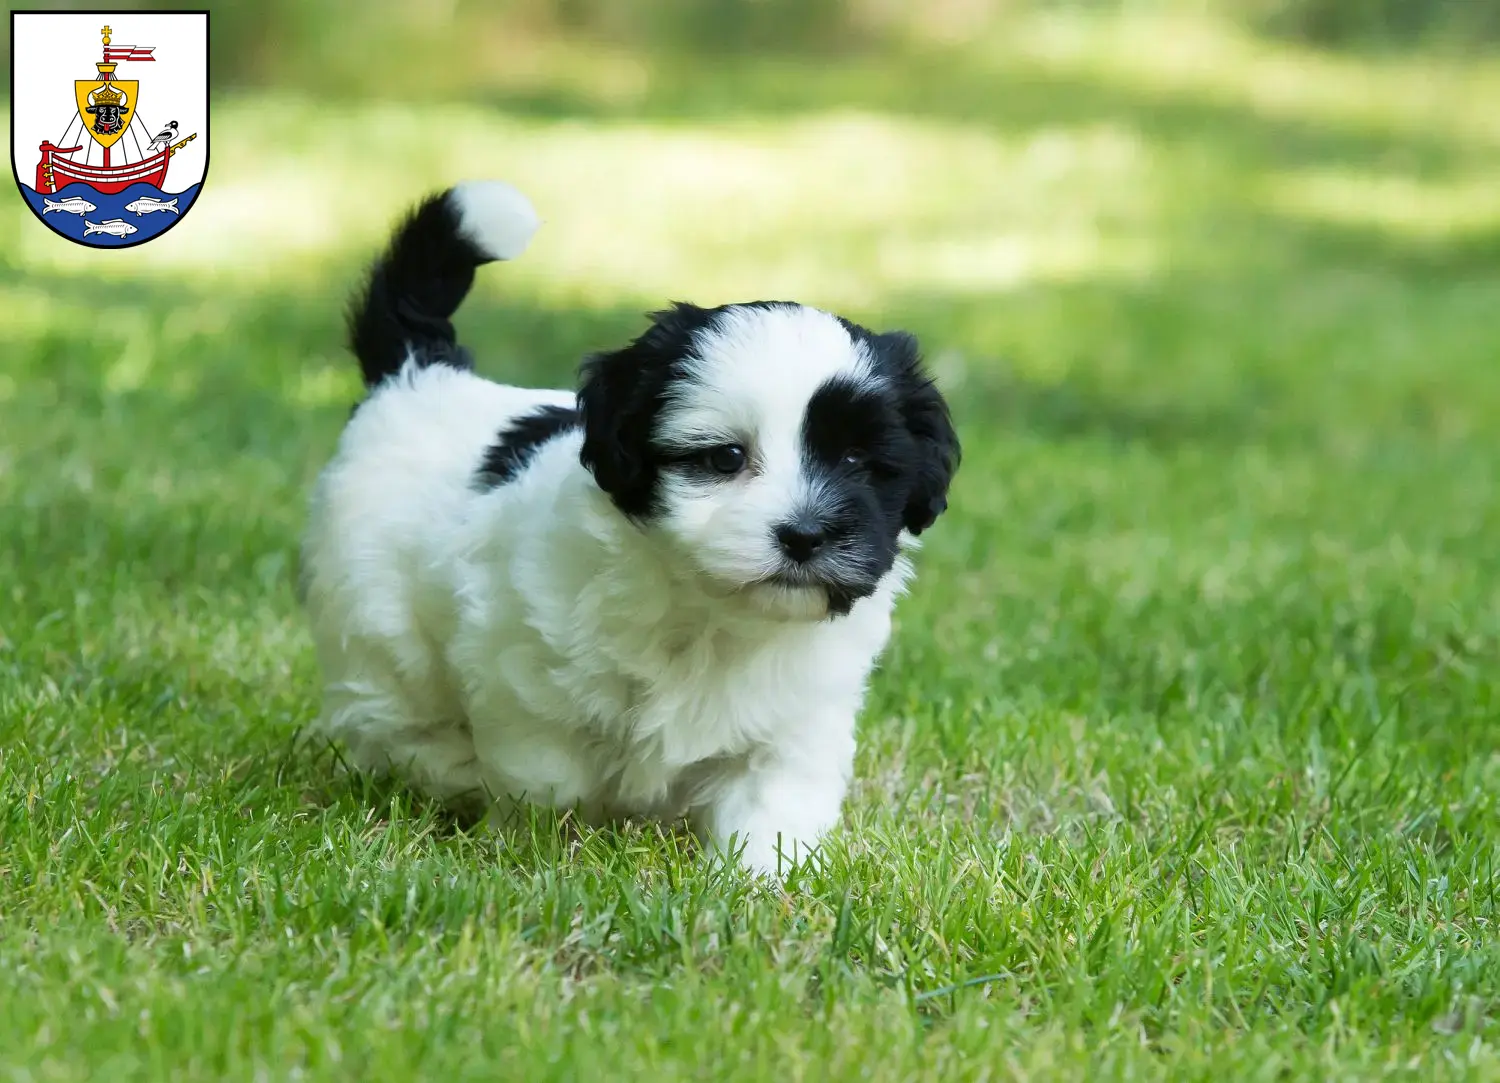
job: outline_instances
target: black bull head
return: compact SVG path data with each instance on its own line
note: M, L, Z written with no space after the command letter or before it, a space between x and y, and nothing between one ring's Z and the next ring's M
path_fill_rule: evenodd
M89 105L85 111L95 116L93 130L100 134L112 134L120 130L122 126L122 114L129 111L129 107L115 104Z

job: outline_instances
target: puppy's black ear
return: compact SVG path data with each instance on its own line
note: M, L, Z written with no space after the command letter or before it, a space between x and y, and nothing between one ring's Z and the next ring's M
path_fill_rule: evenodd
M680 361L691 351L693 333L710 321L711 311L680 303L667 310L653 314L653 325L625 349L589 356L581 367L578 403L584 430L580 461L591 471L598 485L626 515L643 519L655 510L659 462L652 441L653 430L670 382L676 377Z
M619 351L592 355L583 362L577 400L584 431L580 460L592 473L598 485L626 515L639 516L650 513L655 483L649 452L650 425L654 411L634 346Z
M929 376L924 372L916 339L903 331L874 335L871 344L880 356L883 367L896 375L901 401L901 414L917 448L916 458L911 467L909 497L903 515L904 526L916 536L931 526L947 507L947 492L961 460L961 448L946 401Z

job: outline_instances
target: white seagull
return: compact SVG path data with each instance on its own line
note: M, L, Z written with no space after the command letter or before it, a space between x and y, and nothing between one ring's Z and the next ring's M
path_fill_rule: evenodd
M178 132L178 123L174 119L164 129L155 135L148 146L147 151L153 153L165 148L176 140Z

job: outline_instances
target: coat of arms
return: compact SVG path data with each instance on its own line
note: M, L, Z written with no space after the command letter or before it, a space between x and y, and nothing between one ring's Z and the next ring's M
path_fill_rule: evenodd
M57 233L90 247L126 247L154 239L182 218L198 196L207 168L207 12L156 12L66 13L13 11L12 16L12 162L18 186L37 217ZM87 63L96 69L90 77L73 80L71 99L61 73Z

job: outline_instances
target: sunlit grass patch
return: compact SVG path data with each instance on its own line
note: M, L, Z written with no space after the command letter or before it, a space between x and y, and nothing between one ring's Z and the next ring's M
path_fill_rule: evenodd
M998 66L1022 59L1056 72L1070 72L1119 90L1154 95L1162 105L1240 107L1257 116L1347 132L1445 140L1475 151L1500 151L1500 121L1492 105L1500 96L1500 67L1491 56L1459 57L1417 53L1374 58L1342 56L1301 45L1257 38L1221 20L1194 16L1186 5L1174 10L1153 12L1145 5L1104 17L1066 6L1024 14L995 34L987 47Z
M1269 178L1265 187L1267 204L1278 211L1311 220L1372 229L1400 238L1437 241L1458 241L1468 236L1500 236L1500 193L1490 173L1478 173L1446 180L1428 180L1416 177L1349 170L1321 169Z
M499 289L604 304L688 295L704 301L746 296L805 296L833 305L873 305L892 293L950 290L981 292L1026 281L1142 271L1153 257L1150 163L1138 137L1110 126L1064 127L1010 137L972 125L923 123L869 114L835 114L783 124L749 122L710 129L608 122L549 125L468 109L361 108L240 102L221 110L240 140L215 155L216 175L189 222L121 268L103 267L100 274L204 275L252 284L288 275L304 278L351 253L368 254L383 241L396 215L420 195L467 176L505 176L531 194L547 222L532 251L505 275ZM90 261L29 228L23 230L22 258L42 268L75 269ZM376 133L373 141L351 138L350 133ZM381 148L402 147L394 160Z

